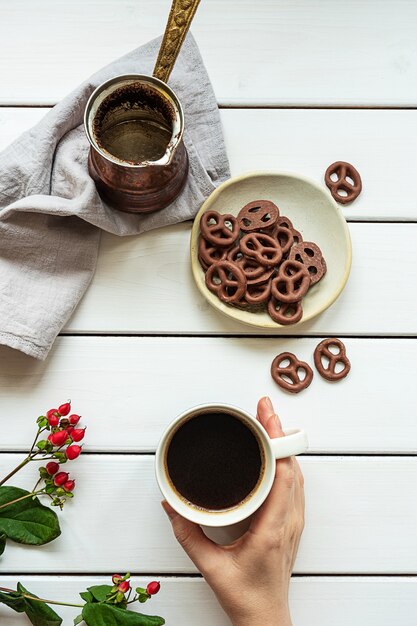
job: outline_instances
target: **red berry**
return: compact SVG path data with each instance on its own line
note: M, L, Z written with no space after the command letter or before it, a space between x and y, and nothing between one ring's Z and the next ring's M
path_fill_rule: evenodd
M48 417L48 422L51 427L57 427L59 423L60 419L58 415L53 414Z
M51 461L46 464L46 470L50 476L52 476L56 474L58 472L59 468L59 464L55 462Z
M119 574L114 574L112 577L112 581L114 585L118 585L122 579L122 576Z
M71 406L71 405L70 401L59 406L58 411L61 416L66 416L70 412Z
M68 432L64 429L65 430L61 430L57 431L51 435L50 436L50 440L53 444L55 446L61 447L66 441L68 437Z
M82 449L80 446L76 445L71 445L69 446L68 446L65 452L67 457L69 460L73 460L77 458L81 453Z
M69 421L71 425L75 426L79 421L81 416L80 416L76 414L73 414L69 416Z
M72 439L76 442L80 441L84 438L85 432L85 427L84 429L78 428L80 429L76 429L72 430L71 435Z
M75 486L75 481L73 480L67 480L63 485L63 487L66 491L71 492L74 490Z
M47 439L52 443L52 438L53 434L51 433L52 434L48 435Z
M159 592L160 588L160 583L157 581L151 581L147 586L146 590L149 595L154 595Z
M63 483L66 483L69 477L69 474L66 472L58 472L54 478L54 482L55 486L61 486L65 484Z
M126 593L130 588L130 582L128 581L122 581L118 586L118 590L122 592L122 593Z
M71 434L74 429L74 427L72 426L68 426L66 429L69 435L71 435Z

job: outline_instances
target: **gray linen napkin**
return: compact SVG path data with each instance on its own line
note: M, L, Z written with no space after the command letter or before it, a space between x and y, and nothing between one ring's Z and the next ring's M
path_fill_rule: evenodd
M229 168L215 95L195 41L190 33L185 41L169 82L183 104L185 118L185 140L190 162L189 178L185 188L177 200L164 210L143 216L114 211L100 199L87 169L88 145L82 124L84 109L89 96L98 85L111 77L128 73L151 74L160 44L160 38L152 41L105 67L82 84L57 105L34 127L23 135L0 154L0 342L40 359L46 358L56 336L69 318L89 285L95 269L101 229L119 235L131 235L192 218L214 188L229 177Z

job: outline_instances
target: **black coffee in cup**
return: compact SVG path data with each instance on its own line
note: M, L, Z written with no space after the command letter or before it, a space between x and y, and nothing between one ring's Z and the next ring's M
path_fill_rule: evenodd
M216 511L235 507L247 500L257 487L263 475L264 467L264 456L257 434L245 423L227 412L203 412L192 417L178 427L169 441L166 456L166 471L175 490L187 502L199 508Z

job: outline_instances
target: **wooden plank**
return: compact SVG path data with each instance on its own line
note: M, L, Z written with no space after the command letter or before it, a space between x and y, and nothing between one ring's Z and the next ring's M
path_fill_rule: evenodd
M293 621L297 626L350 626L355 623L368 626L391 626L396 623L402 626L415 626L415 616L417 609L417 582L415 578L398 577L394 578L378 577L297 577L292 579L290 590L290 604ZM139 610L148 613L155 613L165 617L167 624L186 626L230 626L230 622L221 609L206 582L199 578L171 578L157 577L161 582L161 592L144 606L139 605ZM50 599L57 599L76 603L80 602L78 592L92 585L108 584L109 577L74 576L20 576L19 579L25 587L40 597L47 592ZM22 619L4 606L0 606L0 619L3 626L19 626ZM78 610L68 607L54 607L67 625L71 624ZM16 585L16 577L3 576L0 585L11 587ZM134 576L131 580L141 585L151 578Z
M173 538L169 523L160 506L161 497L155 481L153 456L145 455L86 455L66 467L77 480L76 496L60 515L62 536L48 546L32 550L28 559L28 549L10 542L2 559L3 572L36 573L63 573L133 571L138 567L144 572L174 573L195 571L194 567ZM417 502L409 488L417 481L417 459L409 457L396 458L342 457L301 457L306 485L306 525L296 566L297 573L417 574ZM36 468L26 466L14 479L13 484L29 487L35 482ZM0 476L16 465L22 456L3 453L0 457ZM117 541L110 540L113 519L117 527ZM114 430L123 428L123 416L114 425Z
M417 110L276 110L224 109L221 114L232 174L236 175L248 170L273 169L299 172L321 183L326 169L331 162L342 159L354 163L363 177L363 192L353 204L342 208L347 218L355 221L370 220L402 220L417 221L417 207L414 191L414 142L409 139L417 136ZM6 146L22 132L33 125L45 114L46 110L38 108L0 108L0 149ZM244 129L245 149L242 151L242 129Z
M32 440L37 416L71 397L74 411L81 413L88 428L86 449L93 451L153 452L164 429L173 418L187 408L201 403L219 401L237 405L254 414L260 395L271 395L286 427L303 426L309 435L311 453L417 453L417 423L412 408L415 403L414 383L417 340L351 339L344 340L353 367L348 377L336 384L327 383L316 372L312 385L305 391L296 396L285 393L271 379L269 370L272 360L280 352L289 350L313 365L312 355L318 339L294 339L160 338L60 337L47 361L39 362L8 348L0 347L0 402L3 415L8 417L8 426L1 434L0 449L4 451L25 450ZM401 368L401 394L397 385L399 368Z
M154 334L211 334L261 334L259 330L233 321L214 310L197 290L190 272L189 247L190 225L182 224L151 232L138 237L121 238L103 234L96 274L84 298L65 328L66 332L102 332ZM417 335L417 318L415 314L417 299L417 282L410 279L417 274L417 225L350 224L353 247L353 262L351 274L346 288L335 304L320 316L295 329L276 330L276 334L328 335L332 334L363 335Z
M417 91L417 52L414 44L417 7L413 0L386 1L375 4L374 0L353 0L335 5L331 0L317 2L284 0L278 4L273 0L254 3L250 0L229 0L226 11L222 0L210 0L199 7L193 29L220 103L230 105L316 105L415 106ZM20 0L14 3L0 3L1 40L7 53L0 61L0 74L2 78L1 102L5 104L28 103L54 103L95 70L162 32L171 0L154 0L150 3L143 0L103 0L91 2L76 0L70 4L48 0Z

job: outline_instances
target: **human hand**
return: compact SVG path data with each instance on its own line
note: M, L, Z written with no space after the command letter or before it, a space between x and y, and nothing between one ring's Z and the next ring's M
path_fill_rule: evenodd
M207 581L234 626L292 626L288 605L288 588L304 523L304 499L303 476L295 457L277 460L275 479L271 490L265 502L253 516L248 531L240 538L228 546L217 545L206 537L200 527L182 517L165 500L162 505L172 524L174 533L178 541ZM263 398L258 402L257 417L272 439L284 436L279 418L275 413L270 398Z

